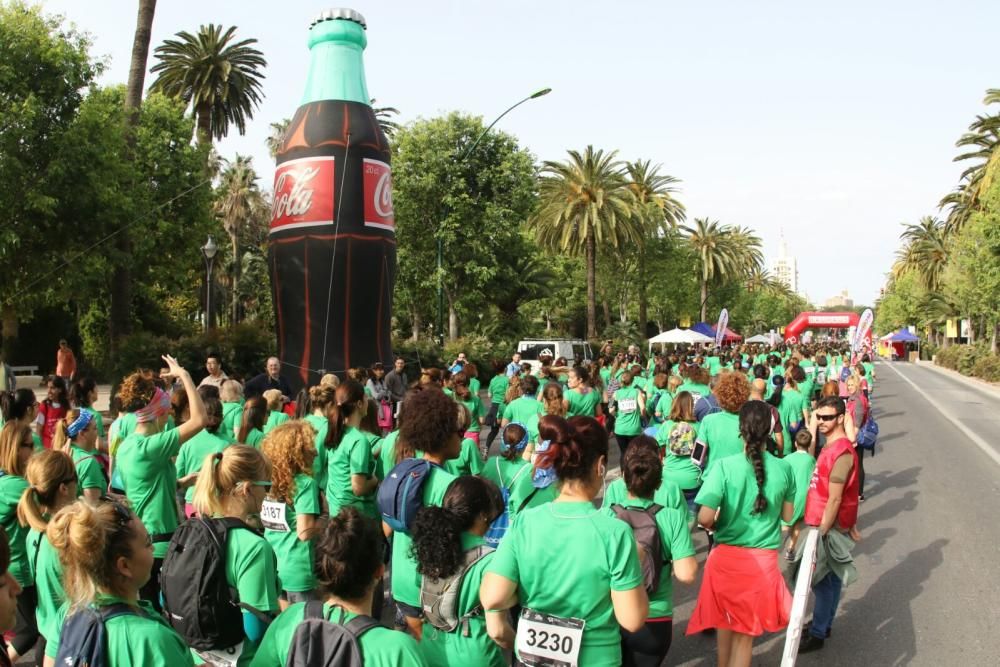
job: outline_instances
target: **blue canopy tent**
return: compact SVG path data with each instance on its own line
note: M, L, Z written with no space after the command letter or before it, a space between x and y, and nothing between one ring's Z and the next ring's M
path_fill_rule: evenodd
M904 359L906 358L905 352L906 344L912 343L916 343L917 356L919 359L920 341L919 337L912 333L907 328L902 328L888 339L891 344L892 344L897 357ZM902 349L901 351L897 346L898 344Z
M715 327L705 322L700 322L690 327L691 330L715 339L716 335L716 331ZM730 343L742 340L741 336L728 327L727 326L724 335L724 342Z

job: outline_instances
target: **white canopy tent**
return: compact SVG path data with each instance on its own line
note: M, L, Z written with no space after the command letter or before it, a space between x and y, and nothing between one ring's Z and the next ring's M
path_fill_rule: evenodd
M714 343L714 339L689 329L688 330L676 328L669 331L663 332L648 340L650 353L653 345L654 344L685 344L708 343Z
M748 338L743 342L748 343L760 343L767 344L771 342L771 338L767 335L763 334L758 334Z

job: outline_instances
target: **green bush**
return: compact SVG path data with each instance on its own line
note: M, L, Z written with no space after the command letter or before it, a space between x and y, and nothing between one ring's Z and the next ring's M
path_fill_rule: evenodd
M946 368L957 371L965 375L979 375L974 370L981 361L988 364L990 359L995 357L990 351L989 346L981 342L971 345L965 345L959 344L940 349L937 353L936 364Z
M939 354L940 348L934 344L929 342L921 344L920 353L920 359L923 360L928 361L933 359L935 355Z
M989 382L1000 382L1000 356L995 355L991 355L982 358L977 361L973 368L973 375Z

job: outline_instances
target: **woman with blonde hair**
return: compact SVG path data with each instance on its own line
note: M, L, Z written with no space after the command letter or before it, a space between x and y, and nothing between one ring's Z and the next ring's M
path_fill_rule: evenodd
M282 411L283 403L281 390L275 389L270 389L263 392L263 397L267 404L268 415L263 430L265 437L272 429L290 420L289 416Z
M194 500L195 509L201 517L239 519L245 526L228 529L225 546L226 580L230 588L236 590L242 611L245 638L237 662L239 666L249 665L267 627L261 616L273 616L279 611L275 553L268 541L250 527L260 514L264 500L271 487L271 465L260 451L247 445L232 445L221 452L207 455L195 485ZM163 584L165 597L169 606L169 590L184 583L165 576ZM212 662L214 655L201 656L208 662Z
M375 493L379 479L374 475L375 464L367 437L359 428L367 410L367 398L360 382L348 379L337 388L334 403L328 410L329 430L326 444L328 465L325 492L330 515L334 517L344 506L354 506L363 514L373 519L379 518L379 514L375 504Z
M79 482L77 489L80 495L93 504L104 494L108 486L108 480L97 450L99 431L94 411L84 408L71 408L63 419L57 424L53 444L53 450L64 452L70 456L75 465Z
M314 537L321 529L318 518L321 513L318 487L313 476L313 462L316 456L313 429L303 421L294 421L279 426L266 436L262 444L262 451L272 464L271 489L262 506L261 517L265 537L275 552L278 576L282 584L281 605L283 609L297 602L317 599L315 592L316 582L313 563Z
M337 388L339 384L339 380L337 385L322 384L310 388L308 394L312 412L303 419L312 426L315 432L315 442L316 456L313 463L314 477L320 490L325 490L327 479L327 451L326 444L329 438L329 419L327 415L328 409L334 404Z
M20 524L17 514L17 506L25 490L30 487L25 477L27 464L34 452L34 442L30 428L18 421L9 421L0 430L0 510L0 524L8 536L11 556L10 573L23 590L17 602L17 621L12 639L8 647L8 654L14 663L34 646L39 636L35 616L36 592L30 573L30 565L26 550L27 527Z
M542 403L545 414L562 417L566 415L568 406L564 398L562 386L557 382L551 382L546 383L542 391Z
M194 665L190 651L178 634L167 624L148 601L140 599L140 592L151 577L154 560L151 537L139 517L122 504L108 500L95 506L80 502L72 503L58 512L49 522L46 534L57 553L64 573L63 580L66 596L70 606L66 624L71 623L75 614L93 612L95 621L102 623L105 639L105 667L182 667ZM77 657L59 652L56 663L61 664L63 658L73 659Z
M46 533L50 518L77 499L77 471L72 459L64 452L47 450L31 458L27 465L26 478L30 485L23 493L17 509L20 525L30 527L26 543L29 567L37 598L35 614L38 629L43 639L44 647L40 646L35 650L45 655L44 664L48 667L53 666L58 646L58 641L65 614L63 607L66 595L63 586L63 569Z
M267 419L267 404L263 397L257 396L247 400L243 407L241 419L238 425L236 433L236 439L238 443L252 446L259 449L264 436L263 430Z

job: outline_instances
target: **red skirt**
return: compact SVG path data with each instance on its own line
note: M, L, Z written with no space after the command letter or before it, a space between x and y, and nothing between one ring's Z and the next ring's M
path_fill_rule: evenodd
M691 635L709 628L726 629L746 635L758 636L766 632L775 632L787 627L792 603L792 597L778 567L778 550L751 548L716 544L708 558L695 610L685 633Z

